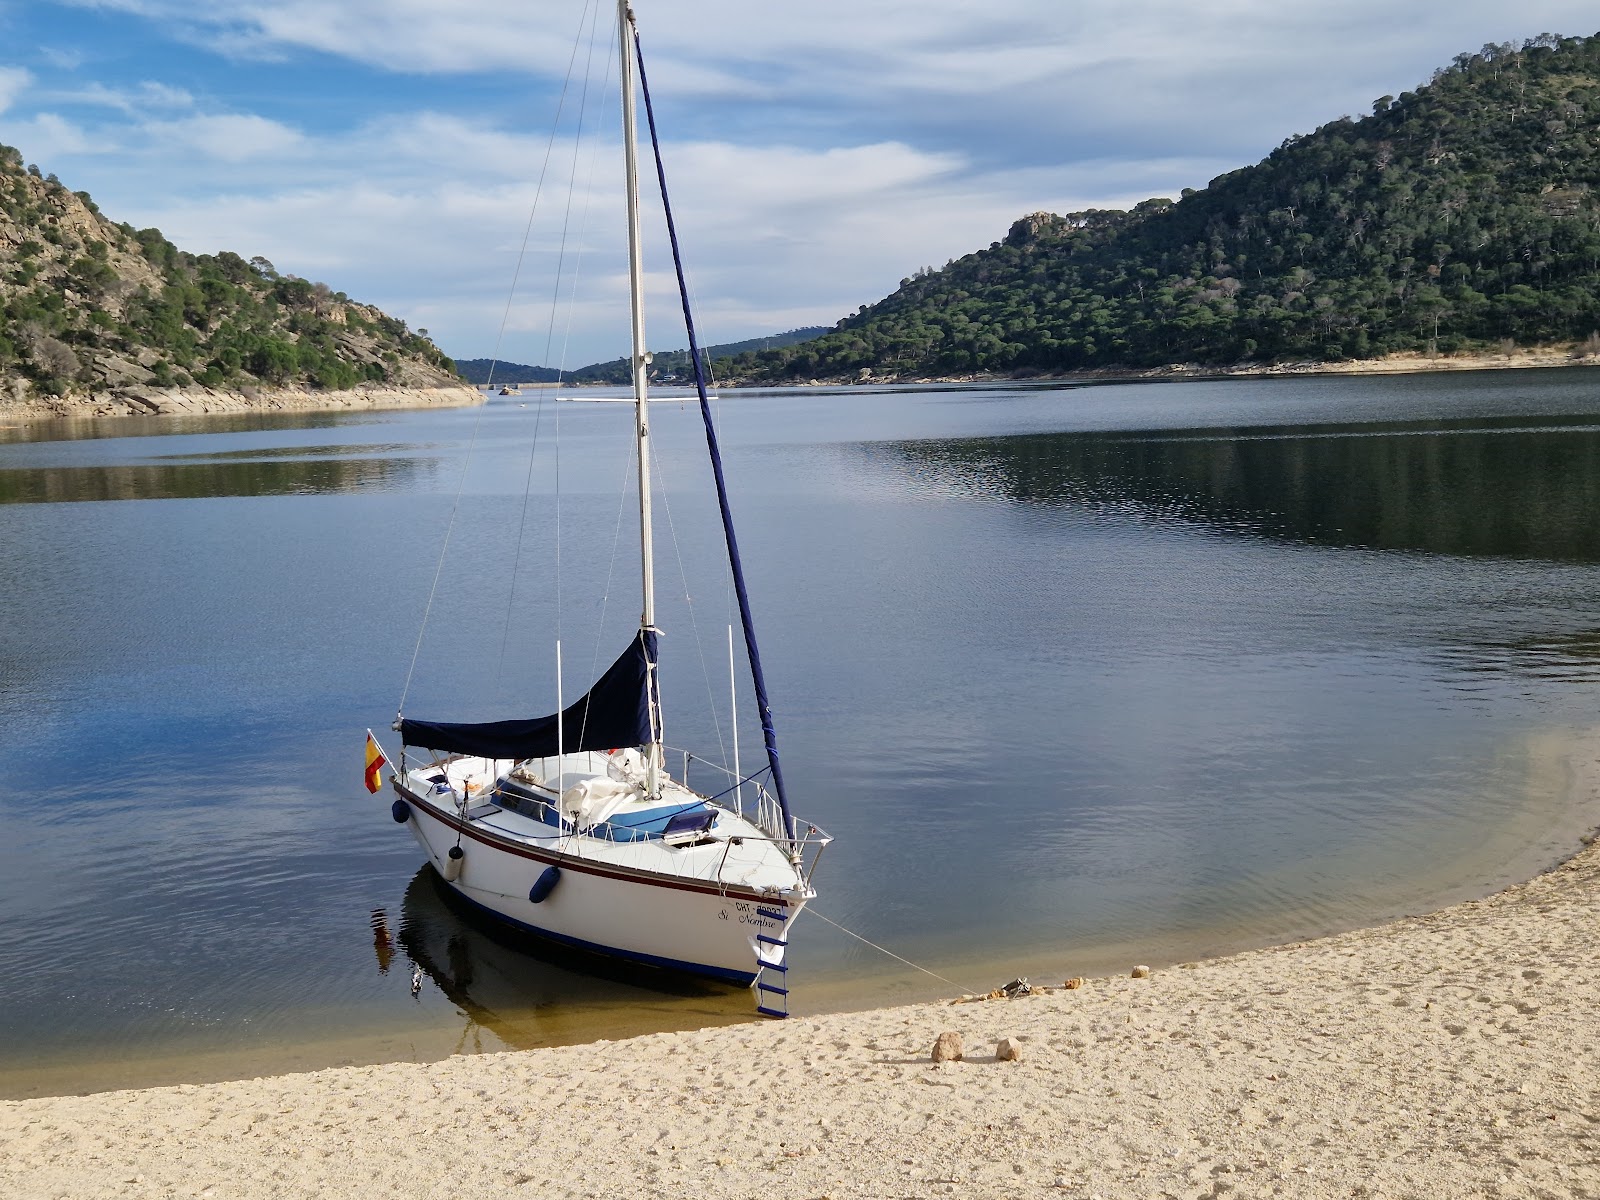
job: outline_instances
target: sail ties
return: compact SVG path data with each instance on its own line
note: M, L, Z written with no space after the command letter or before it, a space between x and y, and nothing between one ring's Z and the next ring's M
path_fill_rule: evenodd
M792 844L796 839L796 826L787 801L772 718L726 486L716 430L710 408L705 370L696 336L686 280L670 200L639 35L630 8L628 16L633 33L633 47L678 286L701 413L703 420L725 538L768 762L780 812L784 835Z

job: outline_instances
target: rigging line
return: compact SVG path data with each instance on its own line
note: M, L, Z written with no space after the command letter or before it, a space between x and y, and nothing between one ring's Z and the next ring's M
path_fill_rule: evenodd
M594 185L599 158L599 138L596 137L590 151L585 201L580 224L577 259L575 263L559 358L560 370L564 373L575 319L578 282L585 249L593 199L596 193ZM619 496L619 509L600 612L591 654L591 667L587 677L593 679L598 675L605 614L608 609L609 593L615 571L617 551L620 542L621 506L625 505L626 473ZM604 126L612 94L612 68L616 61L614 56L615 40L607 35L607 60L602 97L601 115L597 125ZM587 707L584 724L580 731L580 738L586 731ZM630 462L624 464L625 473L631 469L631 450ZM552 335L554 325L552 313Z
M500 353L537 212L567 96L578 51L583 42L583 22L593 6L593 0L588 1L579 22L557 106L538 181L516 260L506 302L497 334L488 375L488 385L492 387L495 369L500 362Z
M585 13L590 14L589 45L583 84L578 98L578 114L574 137L573 164L558 256L543 358L548 364L560 298L572 208L572 195L576 185L588 96L598 24L598 8L586 6ZM496 667L495 692L499 692L505 668L532 491L532 482L538 442L544 414L547 389L540 388L540 406L536 412L533 443L530 447L519 524L515 541L508 602L503 630L502 648ZM560 636L559 589L559 541L557 547L557 640ZM580 229L578 260L574 263L572 277L574 291L581 259L582 233ZM559 540L559 458L558 454L555 469L557 489L557 536ZM569 78L583 34L582 21L569 66ZM560 416L555 414L557 448L559 452ZM554 139L554 132L547 151L545 169L549 165ZM542 170L540 180L541 192L545 176ZM569 300L569 323L572 305Z
M708 407L719 438L722 430L721 411L722 400L713 368L713 361L707 347L698 351L703 357L704 374L710 394ZM729 625L735 624L736 606L736 592L731 562L724 560L722 574L726 586L724 594L727 602L726 619ZM697 292L694 286L692 270L685 263L684 268L685 287L689 291L691 307L698 308ZM736 707L730 714L730 722L736 725L738 715Z
M594 185L599 157L599 136L591 142L587 179L580 223L579 244L571 282L560 360L564 371L575 313L578 284L578 270L581 263L595 189ZM556 589L556 623L559 637L562 616L560 558L561 536L560 511L560 444L561 412L559 396L555 399L557 436ZM614 65L620 75L620 65L616 53L617 39L610 36L608 29L606 63L603 81L601 118L598 124L604 123L612 87ZM600 638L598 632L591 653L591 668L586 678L594 679L599 672ZM576 744L580 746L587 733L587 722L592 708L585 702ZM614 541L605 594L602 604L602 619L609 600L610 579L615 567L616 545ZM570 226L572 197L570 192L563 237ZM575 153L573 174L575 187L577 174L577 158ZM555 315L553 311L549 335L553 337Z
M719 792L706 796L707 800L715 801L734 792L739 788L748 783L755 783L761 775L770 774L770 768L763 767L752 774L743 778L736 778L736 782ZM731 775L733 772L725 772ZM711 764L714 768L716 764Z
M911 961L860 935L818 912L814 907L808 905L800 912L815 916L838 929L842 932L904 964L960 989L964 994L975 995L984 995L983 989L976 989L948 978Z
M640 37L635 25L631 42L638 68L639 86L649 127L651 145L687 335L724 534L744 634L755 699L785 837L797 841L795 821L789 807L779 755L777 740L731 513L715 425L712 419L704 371L699 352L688 293L684 282L683 263L669 198L664 163L648 84Z
M534 431L528 454L528 463L524 485L524 494L511 571L510 591L503 630L502 647L496 669L494 692L499 695L507 661L512 615L515 609L516 594L530 498L532 490L533 473L545 409L547 402L545 392L541 389L535 415Z
M417 665L448 552L450 542L459 513L466 480L487 405L487 401L478 408L473 426L440 552L412 656L397 707L396 724L400 720ZM524 236L523 249L519 254L495 350L496 360L499 354L500 342L515 293L517 277L520 271L528 237L527 228L531 228L539 193L542 189L544 176L542 168L534 205L530 212ZM582 37L582 21L569 61L568 74L563 83L560 105L564 105L572 68ZM550 141L547 145L546 166L554 143L556 130L553 125ZM557 123L558 127L560 108L558 104Z
M580 222L577 257L574 266L559 361L564 372L576 311L577 282L583 258L595 189L594 185L599 157L599 140L597 136L591 146L584 204ZM623 465L623 479L619 487L619 507L597 625L591 653L591 667L586 678L595 680L600 672L601 649L610 591L615 572L623 513L626 507L626 480L632 472L636 449L630 441L629 458ZM616 40L607 34L607 60L602 91L602 107L598 125L604 125L614 91L612 69L617 62L614 52ZM586 704L579 730L579 745L586 734L589 708ZM553 312L551 326L553 334L554 318ZM560 409L557 409L558 430ZM554 402L560 404L559 395Z
M670 539L682 582L690 630L694 640L708 694L708 705L723 761L727 761L728 753L720 719L717 699L713 691L693 601L690 591L686 568L671 511L662 457L656 459L657 492L666 515Z
M397 708L395 728L399 728L404 706L419 658L422 645L446 560L453 531L459 513L466 480L487 405L478 406L467 448L463 458L461 474L453 500L440 552L421 623Z
M573 268L560 354L558 360L558 387L564 375L576 309L576 301L595 189L594 185L600 149L600 139L596 136L591 143L586 181L584 205L579 230L578 246ZM612 96L612 71L616 63L616 45L608 30L606 67L601 90L601 110L595 125L604 127ZM553 308L547 334L545 354L548 363L552 344L555 312ZM585 95L592 74L593 43L586 69ZM570 221L570 193L569 204L563 231L565 239ZM592 39L597 30L591 30Z
M562 412L558 395L552 400L556 445L553 468L554 497L553 510L555 531L553 584L555 604L555 630L558 647L562 639L562 602L563 590L561 522L562 495L561 462L561 444ZM552 343L561 287L561 276L571 229L574 197L577 189L582 148L581 136L575 139L566 205L564 209L560 258L557 269L557 284L547 328L546 358ZM569 332L572 310L576 305L577 275L582 255L582 230L586 230L597 150L591 148L589 185L586 189L578 249L568 291ZM592 31L584 85L585 99L593 74L594 38L598 25L598 17ZM611 54L608 40L606 82L610 79ZM558 698L564 698L559 677L557 681ZM561 360L565 368L565 344ZM579 743L585 731L580 728Z
M637 451L635 445L631 445L630 451L622 466L622 476L617 490L618 505L605 585L602 593L599 616L597 621L591 667L588 678L596 678L599 670L601 640L604 634L606 615L608 611L610 592L614 578L621 538L621 528L627 508L628 492L628 479L633 474ZM586 705L580 736L585 733L589 711Z

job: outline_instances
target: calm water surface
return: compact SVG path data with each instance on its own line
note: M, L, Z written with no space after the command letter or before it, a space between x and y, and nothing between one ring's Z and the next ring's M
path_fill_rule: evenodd
M970 988L1171 960L1360 924L1484 891L1549 864L1597 821L1589 797L1570 794L1569 762L1595 745L1600 613L1600 372L1576 370L1120 386L738 393L719 406L732 484L795 807L838 837L822 861L816 911ZM525 1046L751 1018L748 994L546 961L452 910L408 835L359 784L363 729L386 730L403 692L407 714L465 720L552 710L554 640L562 638L569 697L616 654L638 616L623 404L541 404L530 394L478 410L75 424L69 430L0 429L0 723L10 755L0 806L0 1095ZM669 401L655 411L668 741L707 752L727 747L726 591L695 413ZM798 1010L880 1003L951 991L808 917L792 951ZM759 736L739 730L747 768Z

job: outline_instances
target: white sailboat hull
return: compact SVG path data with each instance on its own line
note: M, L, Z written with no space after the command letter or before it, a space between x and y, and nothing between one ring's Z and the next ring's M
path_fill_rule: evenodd
M489 916L557 943L634 962L743 985L752 984L762 966L782 968L788 927L813 892L768 841L740 844L739 836L682 851L657 842L622 844L580 835L533 837L511 827L523 823L496 810L479 819L461 813L449 796L431 797L414 781L396 777L393 786L408 810L403 817L433 866L458 896ZM560 873L549 893L536 901L529 896L551 866ZM452 861L451 850L458 845L462 853Z

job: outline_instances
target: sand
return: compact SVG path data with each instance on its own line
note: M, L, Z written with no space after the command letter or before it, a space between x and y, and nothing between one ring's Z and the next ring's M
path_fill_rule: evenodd
M424 1063L350 1067L280 1077L0 1103L0 1194L9 1197L764 1197L1074 1196L1565 1197L1600 1195L1600 984L1594 943L1600 924L1600 850L1588 849L1552 872L1484 900L1366 930L1007 1000L927 1004ZM965 1060L932 1064L929 1051L942 1031L961 1035ZM996 1059L999 1039L1016 1039L1020 1061Z

